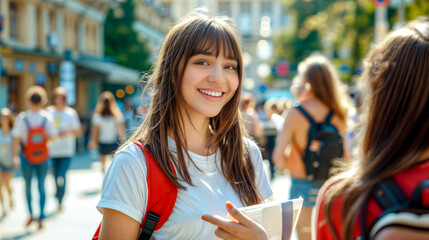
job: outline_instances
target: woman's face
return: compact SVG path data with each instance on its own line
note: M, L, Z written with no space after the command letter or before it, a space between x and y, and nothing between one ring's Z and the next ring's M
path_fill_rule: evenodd
M290 91L294 96L297 100L300 100L304 94L304 93L306 90L305 84L303 80L302 81L302 76L299 74L293 79L292 84L290 88Z
M64 96L59 95L55 95L54 98L54 104L57 105L61 105L65 104L65 100Z
M9 117L3 115L1 116L0 117L0 126L8 126L9 124Z
M238 62L236 59L225 58L222 50L217 58L212 51L212 53L208 52L199 53L191 57L186 65L181 85L181 89L184 100L185 107L190 115L190 117L195 117L200 116L208 118L216 116L231 99L234 95L239 85Z

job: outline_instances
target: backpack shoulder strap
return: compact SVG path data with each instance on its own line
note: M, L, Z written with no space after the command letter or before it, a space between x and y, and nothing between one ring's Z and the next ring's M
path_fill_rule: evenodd
M149 240L155 230L157 230L162 227L169 217L174 207L177 196L178 189L171 183L154 158L143 145L141 142L134 142L142 151L146 159L147 171L148 199L147 209L141 225L142 230L139 236L138 240ZM92 240L98 240L101 227L101 222L93 236ZM173 166L173 172L176 173Z
M140 147L144 154L146 160L147 170L148 198L147 210L141 225L142 230L138 240L150 239L154 231L162 227L169 217L174 207L178 190L175 186L164 173L152 155L146 149L141 142L133 142ZM173 166L173 171L175 172Z
M332 118L334 114L333 110L332 112L331 110L326 117L324 122L326 123L330 123Z
M47 117L43 116L43 120L41 126L44 127L45 127L45 125L47 121Z
M400 187L393 177L390 177L383 180L376 185L372 191L370 197L374 198L379 206L382 208L382 212L374 221L373 225L382 217L388 214L404 207L410 202ZM368 205L369 199L368 199L361 210L360 228L361 232L361 240L367 240L369 232L367 231L365 222L366 218L366 212Z
M409 200L401 189L397 182L396 182L392 176L388 178L383 180L377 184L372 192L372 196L380 206L383 210L383 213L391 212L402 208L408 204Z
M312 125L316 124L316 123L309 113L300 105L299 105L295 107L297 108L296 109L300 111L307 119L310 123Z
M23 117L23 120L27 128L27 130L31 130L29 129L31 128L29 123L28 120L28 116L26 112Z

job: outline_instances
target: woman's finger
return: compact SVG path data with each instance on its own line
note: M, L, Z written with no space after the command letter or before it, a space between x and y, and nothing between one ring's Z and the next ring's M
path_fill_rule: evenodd
M238 223L234 220L228 219L218 216L207 215L203 215L202 218L204 220L216 226L233 235L235 235L245 230L245 227Z
M230 240L235 239L233 235L222 229L223 228L218 227L215 231L215 235L218 237L222 239L226 239Z
M229 214L241 224L245 226L252 226L253 224L249 217L248 217L238 210L232 203L228 201L226 204L226 208L227 208Z

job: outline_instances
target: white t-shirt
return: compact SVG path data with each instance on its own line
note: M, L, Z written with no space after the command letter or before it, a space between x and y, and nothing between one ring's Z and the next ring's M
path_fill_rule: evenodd
M46 109L53 117L55 127L58 134L62 132L66 132L79 130L81 126L79 118L77 113L73 108L67 107L62 111L58 111L55 106L51 106ZM50 153L51 157L71 157L75 154L76 148L76 137L72 134L68 134L65 136L56 138L55 140L50 143Z
M51 137L57 137L57 132L55 128L52 116L47 111L43 110L38 110L40 111L34 112L28 111L20 113L18 116L12 131L12 137L19 137L24 145L26 144L27 140L28 131L27 126L23 118L26 117L29 124L31 128L33 127L37 127L42 125L44 119L46 118L45 127L46 133Z
M100 130L99 133L99 137L98 141L101 143L106 144L110 144L115 143L118 137L119 128L118 125L125 122L123 116L116 117L114 116L105 117L98 114L94 114L92 120L92 124L98 126Z
M215 162L220 165L220 151L210 156L203 156L188 152L195 163L204 173L197 170L193 164L188 164L188 170L192 178L193 187L182 181L181 182L188 190L179 190L173 211L163 227L153 233L153 239L218 239L214 234L215 226L200 219L203 214L210 214L224 216L228 215L224 204L229 200L238 207L243 207L238 196L216 166ZM143 153L137 145L129 144L117 152L104 178L101 198L97 206L98 210L102 212L104 208L114 209L127 215L139 222L143 219L146 210L147 202L146 162ZM246 140L255 169L257 186L263 199L267 199L273 194L264 169L261 153L254 142ZM177 156L174 141L169 138L169 147L173 154Z

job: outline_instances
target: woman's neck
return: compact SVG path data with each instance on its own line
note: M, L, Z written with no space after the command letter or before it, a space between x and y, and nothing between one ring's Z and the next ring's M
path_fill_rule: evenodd
M199 155L209 155L213 152L210 152L209 145L210 132L209 129L209 118L204 118L198 119L194 117L191 121L186 115L184 118L184 127L183 125L185 136L185 142L188 148L187 150ZM176 141L172 132L175 129L170 129L169 135L172 139Z
M10 131L10 127L6 125L7 126L1 126L1 128L3 135L7 135Z
M65 108L65 104L59 104L55 105L55 106L58 112L59 111L63 111Z

